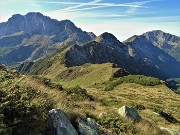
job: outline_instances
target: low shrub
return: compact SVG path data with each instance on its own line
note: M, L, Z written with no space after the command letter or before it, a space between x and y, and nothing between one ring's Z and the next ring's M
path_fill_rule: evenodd
M120 104L119 103L119 101L114 99L109 99L103 98L105 99L101 99L100 102L101 103L103 104L101 105L108 106L112 106Z
M121 133L130 134L136 134L137 131L132 122L126 120L119 115L120 114L114 113L108 113L106 116L99 120L99 124L106 128L107 129L108 129L112 130L114 134L120 135Z
M71 96L70 97L71 100L80 101L87 100L87 99L91 101L95 100L94 99L93 96L88 94L86 90L87 89L84 89L78 86L71 88L65 90L67 96Z
M64 90L63 89L63 88L61 84L58 84L51 81L50 79L44 78L43 81L44 84L52 89Z
M137 104L132 106L137 110L143 110L147 108L143 105L141 104Z
M37 90L31 87L21 87L17 85L10 89L8 89L0 90L0 134L4 134L9 135L7 134L13 135L11 134L24 135L40 134L42 133L46 130L47 126L47 119L49 110L53 109L54 103L50 98L49 98L47 94Z
M126 76L120 77L114 80L108 82L105 87L104 90L107 91L112 90L118 85L124 83L134 83L139 84L145 86L152 86L159 85L161 83L159 79L158 78L143 76L145 75L130 75Z

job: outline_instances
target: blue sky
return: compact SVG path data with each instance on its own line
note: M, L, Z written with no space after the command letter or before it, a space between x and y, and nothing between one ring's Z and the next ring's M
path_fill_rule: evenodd
M79 27L87 31L91 31L98 35L106 31L114 34L118 39L122 41L133 35L138 35L143 33L147 31L156 30L162 30L166 32L180 36L180 0L0 0L0 23L5 21L14 14L25 14L28 12L40 12L55 19L61 20L68 19L72 21Z

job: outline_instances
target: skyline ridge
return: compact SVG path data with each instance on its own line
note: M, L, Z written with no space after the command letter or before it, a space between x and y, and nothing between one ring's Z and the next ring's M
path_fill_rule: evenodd
M23 15L24 14L14 14L9 18L8 19L8 20L4 22L0 22L0 24L8 22L9 20L15 16L19 15L22 16L27 16L29 14L39 14L45 17L49 18L53 20L55 20L59 22L64 21L69 21L74 24L76 25L74 26L76 26L84 31L84 29L81 29L83 28L77 26L76 23L75 24L72 20L68 19L61 20L50 18L52 17L42 14L44 13L38 12L29 12ZM142 33L138 34L135 34L131 36L131 37L134 36L142 35L150 32L160 31L164 33L170 34L175 36L180 37L180 36L176 35L172 33L170 33L166 31L164 31L160 29L151 29L153 30L146 31ZM119 39L118 36L111 32L105 31L101 33L98 35L95 33L93 32L95 31L85 31L88 32L92 32L93 33L97 36L99 36L105 33L108 33L113 35L119 40L123 42L130 38L130 37L127 37L126 39L122 40ZM122 32L121 34L123 34Z
M62 1L57 0L51 1L47 0L41 1L29 0L31 1L25 1L21 0L17 1L8 0L6 1L0 1L0 22L4 22L11 16L16 13L25 15L28 12L40 12L54 19L61 20L67 19L72 21L79 27L80 27L86 31L93 31L96 35L100 35L102 33L106 31L110 32L116 35L120 40L124 40L133 35L138 34L138 35L147 31L153 30L160 29L166 32L171 33L175 35L180 36L180 19L178 14L180 11L179 6L179 1L177 0L167 1L169 0L124 0L120 1L114 0L91 0L85 1L81 0L75 1L77 0L60 0ZM18 6L12 6L16 4Z

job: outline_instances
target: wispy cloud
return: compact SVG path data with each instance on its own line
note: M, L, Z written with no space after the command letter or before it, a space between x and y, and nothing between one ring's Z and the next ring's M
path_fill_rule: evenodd
M140 1L135 2L125 3L111 3L103 2L103 0L93 0L89 2L65 2L47 1L35 1L37 2L51 4L59 4L60 6L63 5L67 5L67 7L60 9L51 11L45 12L46 15L56 18L57 16L61 17L58 19L68 19L85 18L113 18L118 17L116 18L127 16L129 16L136 13L137 9L142 8L146 8L148 7L144 5L147 3L155 1L156 0L149 0L138 2ZM106 13L108 12L102 14L99 12L95 12L94 9L108 8L110 7L114 7L118 8L122 7L126 7L127 8L122 8L123 10L120 9L121 13L115 13L114 11L109 13ZM90 12L84 12L88 10L92 10L90 14ZM106 11L108 11L107 9Z
M65 8L65 9L62 10L65 11L73 11L79 9L80 7L89 6L93 4L98 4L96 3L103 1L101 0L94 0L94 1L83 3L73 6Z
M47 1L35 1L39 3L55 4L71 5L73 6L71 6L60 10L63 11L75 11L82 10L81 7L90 6L89 8L82 8L86 10L87 10L99 8L108 7L124 7L139 8L144 8L147 6L142 6L145 4L153 1L155 0L151 0L139 2L123 3L124 4L114 3L109 3L101 2L104 0L92 0L94 1L86 2L63 2Z
M35 1L37 2L50 4L54 4L67 5L67 7L60 9L47 12L44 14L51 16L60 16L62 20L63 19L67 19L68 16L68 19L82 18L82 16L86 18L95 17L93 18L98 17L105 18L105 17L109 18L121 17L126 15L126 16L130 15L134 13L140 8L148 8L144 4L154 1L155 0L148 0L139 2L121 3L111 3L103 2L103 0L93 0L89 2L65 2L47 1ZM115 8L121 7L125 7L127 8L126 11L122 11L126 14L121 13L124 15L114 13L108 14L108 13L104 15L103 14L95 13L96 15L87 14L85 11L90 10L105 8L109 8L110 7L117 7ZM92 10L91 12L93 12ZM78 12L80 13L77 13Z
M49 1L34 1L37 3L53 4L57 4L70 5L81 5L81 7L84 6L120 6L135 7L133 6L138 7L142 7L138 5L142 5L144 2L144 4L150 1L135 2L127 3L120 4L114 3L109 3L101 2L104 0L94 0L90 2L65 2ZM152 1L154 0L150 0Z
M148 3L155 1L158 1L156 0L149 0L149 1L135 2L134 2L130 4L135 4L136 6L132 7L131 6L127 12L128 13L135 13L138 9L140 7L136 7L139 6L141 6ZM147 6L143 6L143 8L147 8Z

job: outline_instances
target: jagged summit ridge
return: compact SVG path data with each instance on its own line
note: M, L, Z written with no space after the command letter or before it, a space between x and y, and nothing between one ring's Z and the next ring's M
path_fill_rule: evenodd
M95 34L91 32L91 33L84 31L83 32L80 28L76 27L74 23L69 20L65 20L59 21L46 16L38 12L31 12L24 15L16 14L9 18L7 22L1 23L0 24L0 50L3 46L6 51L0 51L0 62L5 64L7 65L28 60L35 60L41 57L48 55L65 46L75 44L82 44L87 42L95 38L96 36ZM25 50L29 50L25 54L24 52Z
M138 36L134 36L130 38L123 42L126 44L132 45L133 46L137 48L142 48L144 46L155 46L157 47L168 54L174 58L179 62L180 62L180 37L167 33L164 32L160 30L153 30L155 31L150 31Z
M118 40L113 34L106 32L105 32L99 36L105 39L111 39Z
M108 46L118 49L119 49L125 46L125 45L116 38L113 34L106 32L102 34L95 38L95 39L93 40L97 42L105 45Z
M0 24L0 37L10 35L19 32L23 31L23 32L31 34L36 34L52 36L55 35L57 38L57 40L62 41L70 37L75 33L77 33L84 37L87 36L88 40L87 38L86 41L92 39L90 38L94 38L96 36L93 34L89 34L89 35L85 32L84 32L79 28L76 27L74 23L69 20L57 21L59 20L52 19L49 17L45 16L42 14L38 12L30 12L23 16L24 15L17 14L12 16L7 22L3 23Z

